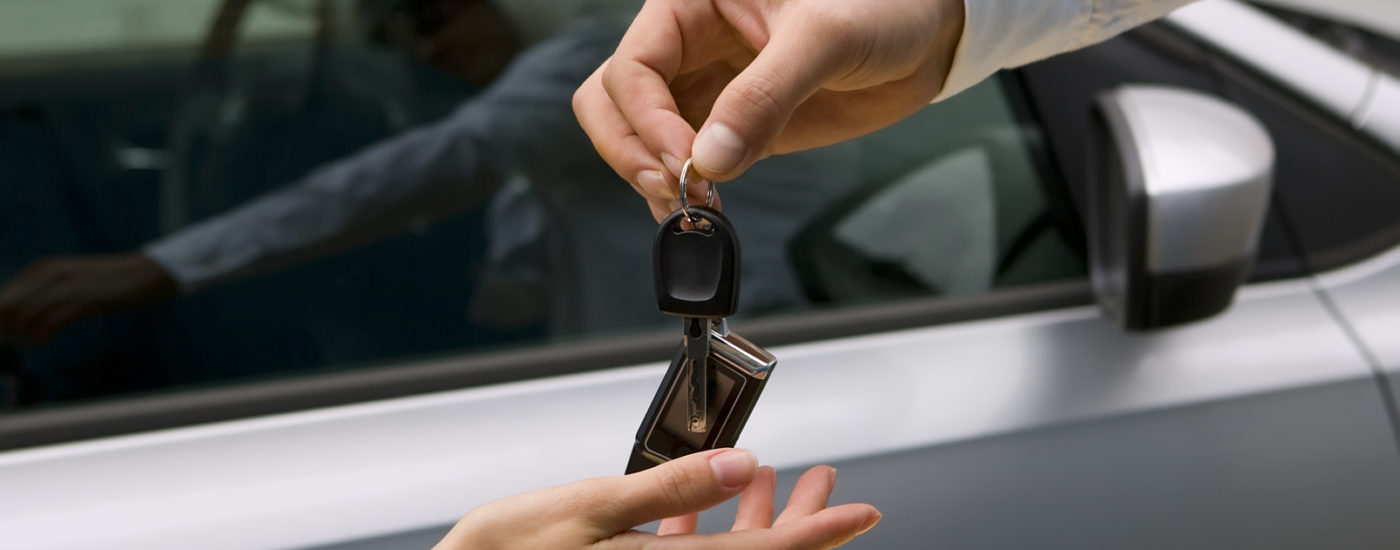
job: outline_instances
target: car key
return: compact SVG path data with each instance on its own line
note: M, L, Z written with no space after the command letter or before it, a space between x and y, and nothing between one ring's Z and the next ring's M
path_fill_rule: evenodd
M738 294L739 244L733 226L723 214L708 207L691 206L687 203L685 189L692 165L687 160L680 181L681 208L661 222L654 244L654 278L658 307L664 313L684 317L684 349L688 374L687 408L688 430L700 434L707 430L706 415L711 332L710 323L731 315L737 310ZM713 204L715 186L711 181L708 203ZM685 221L690 221L691 228L682 227Z
M701 434L707 430L706 415L709 365L708 360L711 345L709 332L710 320L698 317L685 317L684 347L688 368L687 409L688 431Z
M699 451L734 446L776 364L776 360L771 354L736 333L728 332L723 321L711 324L711 343L709 359L713 375L709 380L706 424L710 427L704 434L689 431L689 419L685 409L687 405L686 352L683 345L678 348L637 433L625 473L633 473Z

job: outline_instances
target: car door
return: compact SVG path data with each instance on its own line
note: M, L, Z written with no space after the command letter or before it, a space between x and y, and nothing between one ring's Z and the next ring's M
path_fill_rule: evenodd
M1368 153L1362 162L1373 167L1357 176L1347 192L1334 194L1330 208L1302 211L1306 216L1298 225L1299 240L1306 243L1311 261L1326 271L1318 278L1320 290L1336 308L1340 319L1365 351L1368 362L1377 370L1378 378L1394 399L1400 398L1393 378L1400 369L1400 357L1395 346L1396 312L1400 310L1400 302L1395 301L1400 284L1397 278L1395 243L1400 242L1400 222L1386 206L1400 199L1395 181L1400 177L1400 164L1394 151L1400 140L1400 84L1400 40L1379 31L1389 27L1362 19L1348 19L1351 23L1281 9L1275 11L1281 18L1357 58L1371 68L1372 76L1368 105L1355 122L1378 138L1374 141L1360 140L1350 146Z
M848 148L821 152L852 160L857 172L812 209L811 221L782 240L792 269L778 288L798 289L803 299L734 319L732 327L779 356L774 378L740 442L777 467L787 488L804 466L828 461L841 469L836 500L873 502L886 514L881 526L852 544L856 548L1018 547L1253 548L1380 547L1399 530L1387 514L1399 501L1395 444L1382 398L1365 358L1307 279L1292 239L1268 229L1261 259L1261 281L1246 287L1226 314L1188 327L1129 335L1101 317L1091 300L1075 197L1083 135L1064 123L1088 113L1049 99L1032 69L984 85ZM467 346L433 359L406 354L375 365L335 364L334 369L168 386L160 393L114 395L105 403L53 403L0 417L0 486L0 533L32 548L129 547L410 548L431 543L465 510L506 494L622 470L632 436L676 340L674 327L640 324L627 331L517 340L510 346ZM1169 75L1206 72L1159 43L1161 28L1126 37L1042 68L1056 85L1130 66L1122 81L1177 82ZM724 195L741 237L774 204ZM705 514L703 528L722 529L732 507Z

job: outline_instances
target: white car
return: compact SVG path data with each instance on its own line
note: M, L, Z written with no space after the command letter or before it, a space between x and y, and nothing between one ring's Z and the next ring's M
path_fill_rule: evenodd
M1337 20L1226 0L1206 0L1110 42L1012 71L860 142L863 179L820 211L787 245L796 279L813 306L735 318L731 326L778 357L773 375L739 442L780 471L780 489L811 464L829 463L841 471L834 502L872 502L885 519L850 548L1386 549L1400 547L1400 385L1400 173L1400 78L1362 53L1385 57L1397 51L1381 26L1365 32ZM671 329L630 333L525 339L511 346L460 350L425 361L374 357L371 366L134 387L141 392L41 403L0 415L0 542L3 548L322 548L427 548L468 509L506 495L578 479L622 473L636 430L678 339ZM733 503L702 516L701 531L726 529ZM18 360L26 370L61 353L26 348ZM261 343L231 331L201 341L217 350L220 336L246 347ZM170 348L104 372L115 379ZM12 112L23 90L0 92L0 112ZM138 142L122 146L134 174L141 159ZM727 202L741 233L743 205ZM1348 52L1324 39L1355 37ZM281 356L273 349L256 352L248 363ZM0 80L24 76L0 65ZM1392 21L1400 8L1380 1Z

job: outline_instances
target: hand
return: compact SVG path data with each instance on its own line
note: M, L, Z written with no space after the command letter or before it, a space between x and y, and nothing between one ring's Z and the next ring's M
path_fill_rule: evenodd
M171 296L177 292L177 284L170 274L143 254L133 252L113 255L64 257L41 259L29 265L0 289L0 331L32 343L44 342L71 323L98 313L147 305Z
M528 548L622 550L635 549L688 550L732 548L802 550L834 548L870 529L881 519L878 510L867 504L848 504L827 508L827 501L835 482L835 470L824 465L810 469L799 480L783 512L773 521L776 476L772 468L759 468L753 455L747 451L727 449L694 454L636 474L588 480L514 496L485 505L465 515L436 547L440 550L471 549L487 550ZM723 502L739 493L741 499L731 533L695 535L697 513ZM636 531L632 528L664 517L657 534Z
M603 158L646 199L658 219L674 210L681 161L691 157L700 175L717 182L734 178L768 155L799 151L840 142L887 126L922 108L941 91L962 33L964 0L648 0L613 54L582 86L574 96L574 111ZM693 185L688 196L704 199L703 189Z

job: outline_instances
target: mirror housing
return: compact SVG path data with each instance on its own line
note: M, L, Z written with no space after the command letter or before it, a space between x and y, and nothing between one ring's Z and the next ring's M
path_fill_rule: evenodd
M1271 192L1275 150L1265 127L1244 110L1219 98L1192 91L1157 86L1129 85L1099 95L1094 110L1091 178L1087 200L1087 230L1090 249L1090 270L1097 301L1109 317L1131 332L1169 327L1207 318L1227 309L1251 269Z

